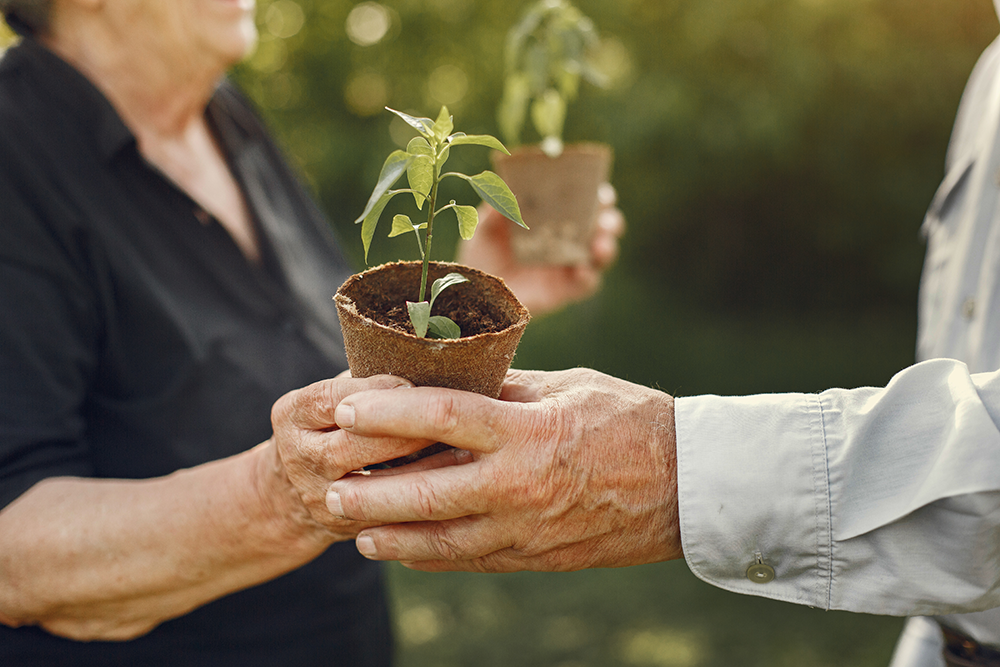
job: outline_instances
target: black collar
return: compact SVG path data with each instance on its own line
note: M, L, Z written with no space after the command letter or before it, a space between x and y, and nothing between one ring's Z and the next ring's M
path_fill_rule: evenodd
M125 148L136 146L136 139L116 110L100 90L84 75L56 54L31 37L26 37L8 50L0 62L0 76L14 75L31 77L35 88L53 104L64 110L68 118L81 125L85 135L93 138L98 155L106 162L111 160ZM232 111L243 106L231 102L238 94L229 82L223 79L210 101L206 113L230 157L238 155L253 135L255 124L253 118L243 118L241 113Z

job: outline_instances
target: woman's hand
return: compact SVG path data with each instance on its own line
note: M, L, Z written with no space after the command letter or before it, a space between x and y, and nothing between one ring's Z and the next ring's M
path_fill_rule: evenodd
M510 237L512 223L486 204L479 208L480 224L473 239L460 243L458 261L502 278L532 315L540 315L591 296L599 288L603 274L614 262L618 254L618 241L626 229L623 213L615 206L617 198L614 188L606 182L599 190L600 208L597 221L597 230L591 244L591 259L589 263L572 266L538 265L519 264L512 251Z
M366 442L366 448L341 448L333 455L330 446L331 434L338 429L334 416L337 405L349 395L358 391L394 389L412 387L406 380L389 375L357 380L345 374L334 379L322 381L285 395L276 403L272 411L273 436L271 440L275 453L268 494L282 494L282 489L294 492L294 497L285 498L291 513L306 527L322 527L332 542L351 539L366 525L331 516L326 506L326 493L332 482L365 467L417 451L428 444L424 440L375 439Z

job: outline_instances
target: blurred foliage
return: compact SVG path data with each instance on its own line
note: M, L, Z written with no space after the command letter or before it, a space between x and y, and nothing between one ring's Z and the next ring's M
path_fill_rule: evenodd
M916 227L942 173L943 151L960 91L976 56L997 31L992 6L985 0L628 0L611 4L594 0L578 2L605 36L604 65L618 75L613 90L585 89L568 117L567 136L611 142L617 154L614 180L631 226L625 249L626 270L641 267L646 281L672 284L700 308L724 310L866 308L912 303L921 258ZM361 208L391 141L400 144L406 131L381 110L384 105L428 115L445 102L472 132L496 133L495 112L502 89L503 36L526 3L464 0L399 0L382 4L283 0L260 3L262 39L257 53L238 74L313 183L331 216L343 228ZM402 251L384 240L381 259L394 258Z
M774 601L735 595L700 583L680 561L618 570L598 570L556 574L520 573L494 576L458 573L437 576L408 571L397 565L390 566L390 578L395 594L400 667L886 667L901 624L900 619L869 617L841 612L827 612Z
M616 83L608 90L584 86L567 119L566 140L606 140L617 153L613 180L629 224L620 259L599 296L530 324L514 363L520 367L555 368L584 365L680 394L821 390L830 386L881 385L913 359L916 290L924 249L917 230L943 172L944 152L961 91L978 54L999 32L993 6L985 0L577 0L605 38L598 62ZM764 666L886 665L901 620L822 612L726 593L697 581L680 562L656 566L560 575L425 575L391 567L404 666L560 665ZM504 36L528 0L392 0L355 3L318 0L260 0L260 48L234 75L256 100L323 203L360 268L361 254L351 222L361 211L386 153L413 135L383 109L383 105L426 116L446 103L468 132L497 134L495 112L502 90ZM412 256L408 243L376 237L371 263ZM465 151L463 168L480 169L489 165L486 151ZM441 228L438 249L456 242ZM472 205L465 191L444 195Z

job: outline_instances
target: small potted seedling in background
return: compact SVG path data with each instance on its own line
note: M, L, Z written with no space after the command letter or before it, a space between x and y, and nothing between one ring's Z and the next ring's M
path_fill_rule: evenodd
M495 168L517 196L524 219L532 229L532 235L512 234L512 243L516 256L525 263L570 264L586 263L590 258L589 245L594 233L598 208L597 188L609 178L613 151L606 144L591 142L563 145L563 131L568 105L576 99L582 80L604 87L606 78L590 65L588 58L599 45L598 35L591 20L566 0L542 0L531 5L520 21L509 30L505 47L505 85L498 111L498 123L505 142L513 148L519 146L529 118L538 140L537 144L514 149L511 155L493 154Z
M399 195L411 196L423 214L416 223L408 215L394 215L389 237L414 233L421 261L388 263L348 278L334 297L341 322L351 374L360 378L383 373L404 377L415 384L448 387L498 397L506 373L530 315L500 279L470 267L430 260L435 225L444 220L457 220L461 238L472 239L479 217L476 208L438 200L440 182L450 177L466 181L481 198L505 216L524 227L516 199L502 179L490 170L473 176L442 170L453 148L475 144L505 153L505 148L495 137L454 132L452 117L444 107L436 120L415 117L389 109L418 132L405 149L395 151L387 157L369 201L359 219L366 260L375 230L389 201ZM391 189L405 174L409 187Z

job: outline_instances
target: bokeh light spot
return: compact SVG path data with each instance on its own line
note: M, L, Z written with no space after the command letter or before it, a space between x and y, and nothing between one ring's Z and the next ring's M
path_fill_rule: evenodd
M593 63L598 72L604 75L609 88L622 88L631 83L634 78L635 67L633 58L629 50L621 40L609 37L602 40L599 47L593 57Z
M369 46L377 43L383 39L389 31L392 19L389 10L381 4L376 2L362 2L352 9L346 20L345 29L349 39L360 46Z
M693 667L701 662L701 652L699 640L694 634L667 628L632 631L624 637L621 654L625 664L655 667Z
M447 628L450 624L450 617L449 610L443 605L430 603L432 604L421 604L404 609L399 616L398 626L401 641L405 645L421 645L438 638Z
M268 8L264 20L264 24L269 33L280 39L289 38L299 33L303 26L305 21L304 13L300 5L292 0L275 0Z
M253 54L249 57L249 63L252 68L260 73L269 74L280 70L285 64L287 60L287 47L283 41L269 34L263 34L260 39Z
M464 70L454 65L446 64L433 69L428 79L428 93L435 102L446 105L454 104L464 98L469 88L469 80Z
M345 86L344 95L346 105L356 115L364 117L371 116L381 112L388 103L390 95L390 85L383 75L377 72L366 70L354 74Z

